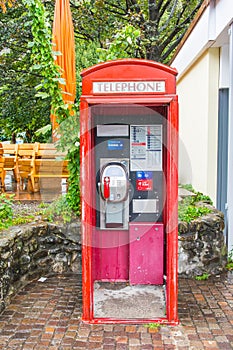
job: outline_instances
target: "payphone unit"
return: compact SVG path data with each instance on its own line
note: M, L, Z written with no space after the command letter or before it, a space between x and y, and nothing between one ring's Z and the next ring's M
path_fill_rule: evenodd
M81 99L81 171L82 192L83 288L84 301L83 310L83 320L89 322L146 322L151 319L160 322L177 323L177 189L177 132L178 128L177 99L175 92L175 69L150 61L129 59L104 63L90 68L82 73L83 81L83 93ZM149 300L148 293L164 302L160 309L153 308L150 302L146 307L149 315L130 311L128 316L119 312L99 313L99 309L105 309L104 300L101 307L97 304L104 294L111 294L107 288L119 290L122 285L126 288L133 288L130 293L134 293L140 285L140 295ZM102 295L98 294L98 289L102 289Z
M128 171L127 169L128 165L128 160L124 159L117 159L115 160L107 158L100 158L100 182L98 182L99 190L100 195L97 196L100 203L100 229L117 228L128 229Z

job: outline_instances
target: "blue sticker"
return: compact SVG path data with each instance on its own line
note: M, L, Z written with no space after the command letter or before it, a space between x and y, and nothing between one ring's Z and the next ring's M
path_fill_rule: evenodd
M124 144L123 141L119 140L108 140L108 150L122 150L124 148Z
M151 179L153 178L153 173L150 171L137 171L136 173L136 177L138 180L142 180Z

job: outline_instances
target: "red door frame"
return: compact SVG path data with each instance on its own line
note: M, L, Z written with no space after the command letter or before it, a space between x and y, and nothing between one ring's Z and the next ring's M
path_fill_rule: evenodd
M178 293L178 279L177 275L178 267L178 217L177 213L178 199L178 97L174 94L167 94L163 96L140 95L136 96L95 96L86 94L81 97L80 110L80 139L81 161L81 179L82 223L81 227L82 233L82 277L83 299L83 312L82 321L90 323L133 323L135 324L152 322L165 323L173 325L178 324L178 309L177 305ZM93 104L125 104L136 104L150 106L166 105L168 110L167 117L166 163L165 167L166 189L166 198L164 223L166 240L166 270L167 274L166 291L166 317L153 319L130 319L94 318L92 264L92 230L94 209L91 207L93 190L91 186L95 178L92 172L92 159L91 154L92 142L91 123L89 109ZM105 66L106 63L97 67ZM86 91L85 86L82 91ZM173 75L176 74L173 69Z

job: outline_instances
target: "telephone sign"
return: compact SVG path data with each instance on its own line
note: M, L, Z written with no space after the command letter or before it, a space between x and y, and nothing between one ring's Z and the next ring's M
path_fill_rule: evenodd
M152 172L146 172L140 171L142 172L136 172L136 179L137 177L136 183L136 187L138 191L149 191L153 190L153 181Z

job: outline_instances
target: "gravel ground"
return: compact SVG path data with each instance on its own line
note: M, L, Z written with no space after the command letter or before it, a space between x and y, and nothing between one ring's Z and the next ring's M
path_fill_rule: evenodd
M12 207L14 215L14 217L19 216L25 216L34 215L39 212L41 213L45 209L40 207L41 203L40 202L32 201L24 201L26 202L19 201L15 201L14 203L13 201Z

